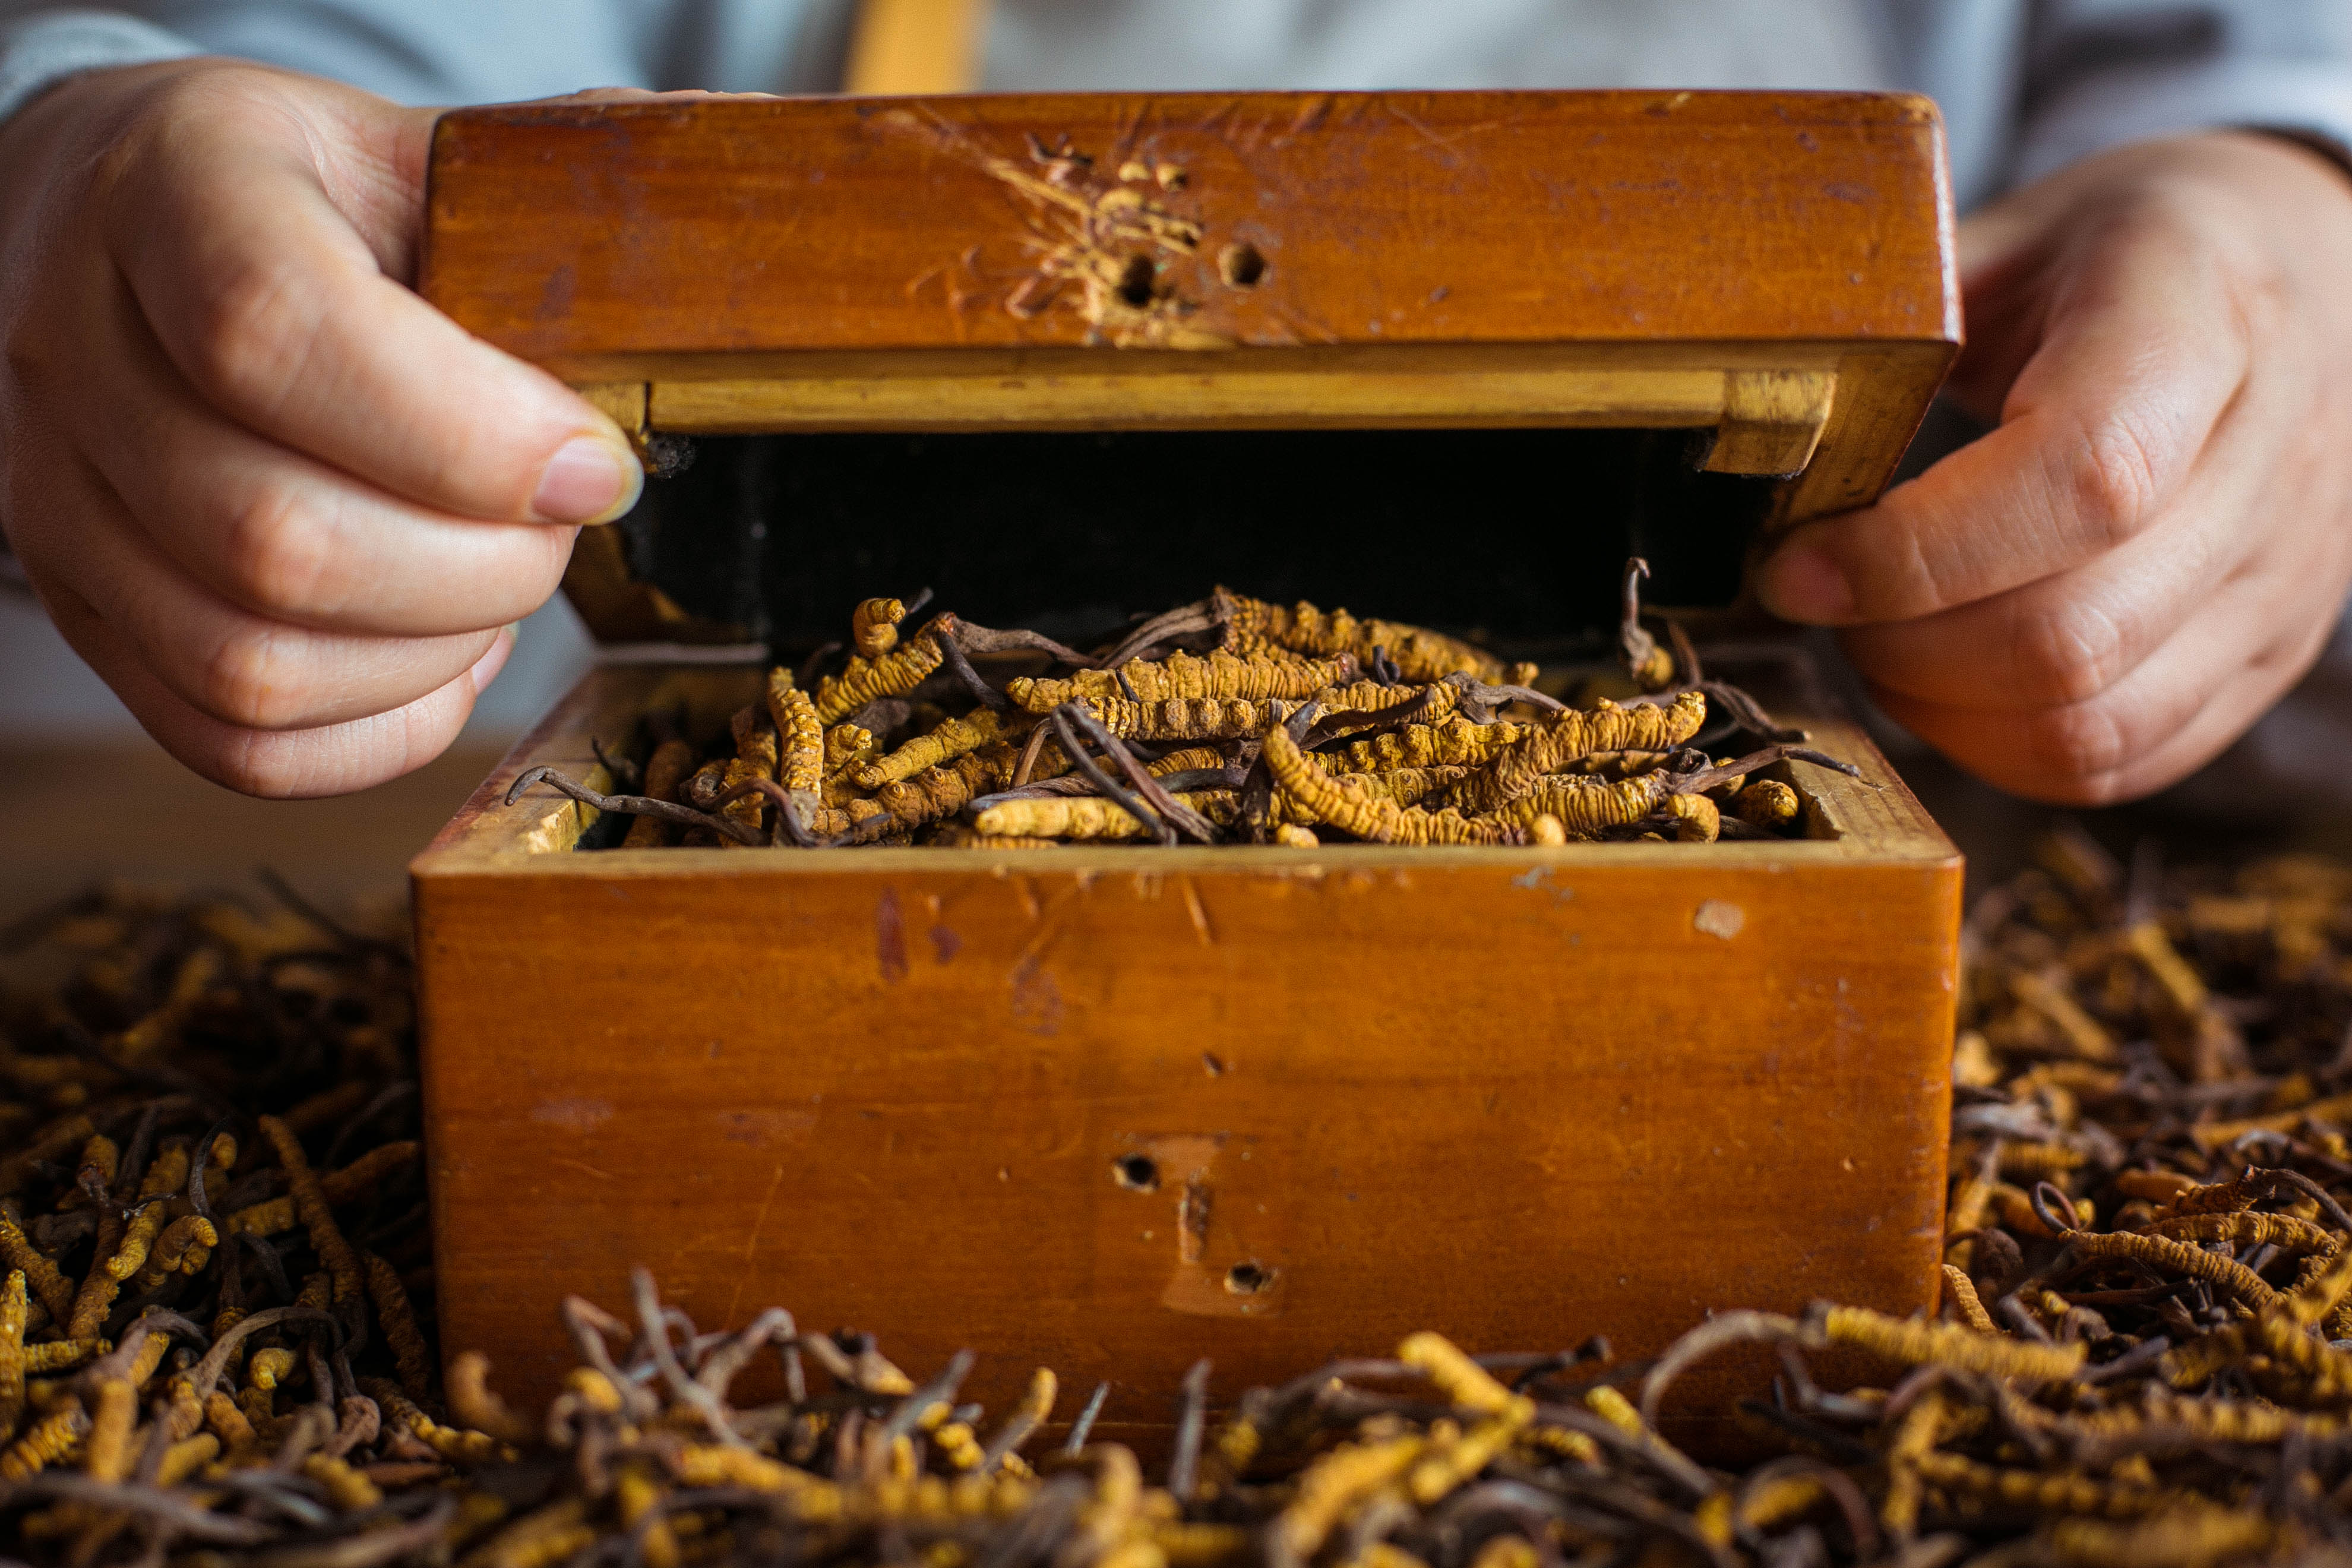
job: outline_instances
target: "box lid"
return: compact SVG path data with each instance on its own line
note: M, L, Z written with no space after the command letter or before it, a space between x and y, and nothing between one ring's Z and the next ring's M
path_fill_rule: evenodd
M728 100L471 109L443 116L433 143L420 291L471 331L580 385L637 437L793 434L796 476L827 463L894 476L949 450L961 484L974 483L968 439L1018 435L1030 442L1003 481L1038 494L1058 468L1039 432L1109 432L1167 473L1167 431L1221 431L1217 450L1264 452L1234 431L1671 431L1681 468L1729 480L1675 501L1767 528L1867 502L1886 482L1961 341L1940 121L1927 100L1903 95L1581 91L971 96L920 99ZM744 499L741 448L716 446L724 459L690 493L706 536L713 486L739 499L727 548L666 551L700 565L668 582L657 567L665 486L630 529L586 532L567 588L604 638L723 639L791 633L763 590L743 596L742 548L764 539L763 504ZM1654 441L1503 441L1523 485L1554 488L1575 465L1641 463ZM1419 437L1378 450L1457 469L1471 448ZM795 543L795 583L817 552Z

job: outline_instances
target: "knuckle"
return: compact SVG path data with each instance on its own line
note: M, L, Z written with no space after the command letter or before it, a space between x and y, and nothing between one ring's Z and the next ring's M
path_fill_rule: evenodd
M190 374L211 396L241 409L267 412L280 404L301 377L318 326L309 303L310 292L297 265L273 258L248 256L224 264L221 271L195 292L190 336L194 358Z
M2116 620L2098 605L2070 600L2042 606L2025 616L2011 633L2012 676L2019 698L2037 703L2065 707L2087 702L2113 686L2127 670L2126 638Z
M2070 453L2063 489L2083 543L2095 552L2105 553L2140 533L2154 514L2162 482L2157 439L2128 409L2117 409L2087 427Z
M337 608L332 591L341 558L329 529L306 498L283 483L265 483L232 509L223 527L222 563L231 591L256 610L289 615L327 614Z
M2095 805L2113 798L2114 780L2131 757L2131 742L2121 715L2111 700L2095 700L2042 710L2028 719L2022 739L2027 754L2032 758L2055 792L2074 805Z
M253 730L272 731L291 727L308 695L307 673L299 648L300 636L291 629L266 626L239 629L224 637L200 668L194 699L201 709L224 722Z

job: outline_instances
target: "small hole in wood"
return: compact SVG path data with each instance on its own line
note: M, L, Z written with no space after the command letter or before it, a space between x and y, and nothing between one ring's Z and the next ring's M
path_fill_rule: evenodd
M1275 1272L1253 1261L1245 1261L1234 1266L1227 1271L1224 1289L1234 1295L1252 1295L1263 1292L1272 1285Z
M1137 255L1129 260L1122 270L1116 290L1119 298L1131 308L1142 309L1151 302L1155 279L1155 267L1148 256Z
M1159 1172L1156 1163L1147 1155L1138 1153L1125 1156L1114 1161L1114 1176L1119 1185L1129 1190L1150 1192L1157 1189L1159 1183Z
M1264 277L1267 266L1261 253L1253 246L1244 242L1226 246L1220 253L1218 260L1220 276L1228 286L1245 289L1255 287Z

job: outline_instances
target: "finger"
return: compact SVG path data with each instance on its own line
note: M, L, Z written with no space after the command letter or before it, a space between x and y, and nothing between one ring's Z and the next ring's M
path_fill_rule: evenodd
M2231 309L2216 243L2181 220L2136 215L2126 232L2095 231L2078 243L2099 253L2075 258L2053 288L2045 337L2009 393L2001 426L1866 509L1795 529L1761 567L1757 588L1767 607L1790 620L1840 626L1916 619L2077 566L2142 531L2175 498L2247 373L2250 353L2243 312Z
M2200 613L2122 681L2085 702L2007 711L1923 702L1895 691L1872 691L1888 715L1990 784L2032 798L2078 805L2102 805L2150 793L2177 781L2218 754L2297 679L2317 654L2333 624L2326 616L2294 629L2249 628L2234 605L2218 604Z
M2126 678L2202 606L2223 605L2245 625L2257 624L2264 611L2310 596L2298 583L2279 581L2297 569L2264 550L2265 531L2247 525L2280 457L2268 423L2242 402L2225 416L2204 462L2156 525L2084 565L1921 619L1850 627L1843 641L1860 669L1878 686L1938 705L1979 709L2061 706L2084 701ZM2319 591L2311 613L2324 615L2338 596L2330 572L2308 575Z
M543 524L486 522L447 516L402 502L370 485L251 434L201 403L180 379L119 285L92 373L64 384L63 425L148 536L189 574L235 605L267 617L316 629L422 637L472 632L520 620L547 600L561 581L574 530Z
M78 495L46 497L38 515L75 520L68 549L37 523L26 564L79 596L164 687L190 707L227 726L260 730L311 729L394 710L444 686L477 663L496 640L493 629L428 638L374 637L309 630L268 619L230 604L189 577L146 539L94 473L76 473Z
M222 103L215 90L192 112L167 117L149 156L135 160L108 205L107 244L169 357L205 398L255 431L435 510L489 519L584 523L620 515L639 494L643 474L617 426L546 374L476 340L380 270L375 255L332 200L302 134L308 108L291 103L281 116L244 100ZM383 107L352 111L384 137L396 139L417 112Z
M234 791L272 798L307 798L348 794L409 773L437 757L459 734L479 692L496 674L512 647L512 632L503 631L475 666L424 697L386 712L317 728L265 731L227 724L190 706L154 677L132 647L72 594L44 595L53 617L70 644L118 694L151 736L190 769Z

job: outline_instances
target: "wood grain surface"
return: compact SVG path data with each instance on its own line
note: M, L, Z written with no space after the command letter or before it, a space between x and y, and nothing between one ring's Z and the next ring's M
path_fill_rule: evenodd
M1362 94L1024 95L498 107L446 114L435 135L419 289L468 330L584 387L632 433L1570 426L1716 429L1705 466L1723 473L1785 475L1768 529L1867 503L1884 488L1958 346L1960 328L1940 122L1927 100L1898 95L1668 92L1388 92ZM601 637L732 635L664 615L612 560L578 562L569 587Z
M502 348L583 380L624 380L686 356L836 350L1126 345L1180 348L1679 341L1957 342L1959 304L1947 246L1940 125L1927 100L1896 95L1640 91L988 96L487 108L444 115L434 138L420 291L462 324Z
M566 851L581 818L569 803L491 804L508 778L536 761L591 772L587 742L681 695L719 712L751 674L604 669L524 744L414 868L423 983L426 1104L445 1343L499 1346L500 1384L537 1398L570 1363L550 1301L563 1289L619 1301L630 1265L646 1264L705 1330L781 1302L807 1328L866 1327L916 1369L977 1349L972 1395L1001 1405L1040 1363L1077 1390L1109 1378L1121 1427L1147 1435L1192 1359L1213 1357L1221 1396L1341 1352L1382 1353L1411 1328L1435 1328L1476 1349L1551 1349L1597 1330L1626 1355L1647 1355L1714 1308L1796 1309L1818 1294L1906 1312L1937 1299L1959 861L1853 728L1813 720L1817 744L1863 763L1869 784L1808 774L1813 839L1783 843L1475 850ZM1699 1408L1724 1390L1695 1380Z

